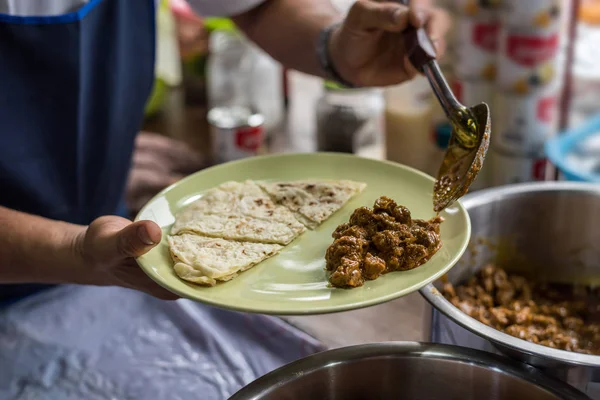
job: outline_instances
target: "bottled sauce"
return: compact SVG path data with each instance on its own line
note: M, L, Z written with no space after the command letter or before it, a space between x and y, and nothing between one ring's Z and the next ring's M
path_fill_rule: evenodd
M378 158L382 143L382 116L384 104L381 90L376 88L362 89L347 89L326 80L324 84L324 91L317 103L316 125L317 129L317 151L351 153Z
M436 174L442 158L436 157L441 152L432 138L432 117L434 112L433 101L430 87L425 77L419 76L414 79L397 86L385 89L385 136L386 158L391 161L400 163L430 174Z

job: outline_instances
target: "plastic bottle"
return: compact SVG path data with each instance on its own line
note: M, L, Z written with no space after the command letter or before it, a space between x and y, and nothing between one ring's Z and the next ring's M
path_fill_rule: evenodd
M437 150L431 139L432 122L431 118L433 110L431 99L431 90L425 77L419 76L412 80L397 86L385 88L385 137L386 159L406 165L431 174L433 164L439 165L438 161L431 161L437 155Z
M230 20L224 19L206 19L206 25L211 31L209 44L210 50L207 71L208 102L209 108L227 106L243 106L263 115L265 119L264 125L267 138L280 127L284 116L282 77L282 67L266 53L251 42L240 32Z

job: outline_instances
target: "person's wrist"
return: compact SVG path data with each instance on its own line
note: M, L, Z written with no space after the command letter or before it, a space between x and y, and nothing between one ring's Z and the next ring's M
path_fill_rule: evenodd
M343 63L340 52L339 53L338 39L341 29L342 23L338 22L330 25L323 29L319 37L319 40L317 46L317 54L321 68L325 75L326 79L333 81L346 87L356 87L356 85L349 79L345 76L346 74L340 71L340 67Z
M63 233L62 246L65 260L64 267L61 271L62 275L62 279L65 283L84 284L97 284L98 278L96 277L97 273L94 269L93 263L90 257L86 252L85 245L85 238L87 230L87 226L71 225Z
M81 280L84 275L83 272L84 267L82 241L80 238L83 238L85 234L85 227L81 226L70 226L64 233L64 243L67 261L69 262L65 264L65 280L72 283L82 283Z
M328 52L331 65L341 80L346 83L345 86L351 87L355 87L359 86L350 72L346 67L344 60L342 46L340 46L340 38L343 28L342 24L338 24L331 32L328 44Z
M32 260L29 264L28 270L25 274L30 282L35 282L53 284L81 284L86 283L85 262L84 263L79 237L83 237L85 233L85 227L59 221L52 221L52 228L47 229L46 237L42 240L38 241L37 245L29 250L37 253L30 256ZM21 251L25 252L26 248Z

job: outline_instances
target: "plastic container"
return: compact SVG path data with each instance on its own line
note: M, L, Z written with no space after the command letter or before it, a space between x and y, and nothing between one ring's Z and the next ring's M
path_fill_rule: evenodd
M600 113L573 130L568 131L556 138L546 143L546 154L550 161L563 173L565 178L570 181L591 182L600 183Z
M524 27L531 27L534 29L545 29L560 25L563 0L504 0L502 4L502 18L506 25Z
M559 99L561 86L554 84L543 87L527 96L517 94L500 92L496 94L492 110L493 131L492 140L492 147L500 149L513 154L527 155L543 153L544 144L548 140L556 136L558 129Z
M575 50L573 66L573 83L571 99L572 103L571 107L572 121L583 121L600 112L600 70L598 67L598 61L600 58L600 26L600 1L594 1L583 1L580 6L579 21L577 28L577 38L575 44Z
M496 58L499 28L499 22L495 13L483 16L475 17L459 15L455 19L456 28L455 39L455 52L456 56L453 65L456 76L464 80L482 80L490 82L494 81L496 74Z
M539 181L545 181L548 175L548 161L543 154L543 149L540 154L517 154L508 152L504 152L496 148L492 148L488 153L485 161L492 167L491 181L494 186L498 186L512 184Z
M562 31L558 29L552 30L535 30L530 27L519 28L515 27L502 26L499 35L499 48L497 62L497 89L526 96L544 86L560 81L562 75L561 40Z
M431 160L444 149L439 149L436 143L432 141L432 132L434 124L432 117L435 111L432 100L431 90L427 81L423 76L419 76L414 79L397 86L390 87L385 89L385 136L386 158L391 161L397 162L431 174L437 173L441 159ZM438 122L443 122L443 113Z

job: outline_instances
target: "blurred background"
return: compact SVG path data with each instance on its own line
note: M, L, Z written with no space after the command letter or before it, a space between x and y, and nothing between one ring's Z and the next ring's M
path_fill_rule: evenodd
M46 294L9 310L0 323L0 365L10 366L0 377L0 399L81 399L131 398L182 399L201 393L200 398L224 398L270 369L326 348L393 340L446 342L481 349L446 326L418 292L375 307L334 314L283 318L298 330L273 317L232 313L208 307L197 307L186 301L166 303L117 288L76 287ZM147 103L144 124L137 140L126 194L131 217L157 192L185 176L215 164L265 153L331 151L399 162L436 176L450 136L450 127L424 76L392 88L344 89L334 83L285 69L246 39L229 20L209 18L194 14L184 0L160 0L157 12L157 51L154 89ZM600 183L600 21L600 0L411 0L419 5L443 7L454 20L447 51L440 63L459 100L467 106L486 101L492 110L492 143L485 163L472 191L513 183L560 179ZM570 211L559 218L546 209L555 233L568 236L581 220L593 221L594 211L592 200L570 203L560 197L556 204ZM506 225L481 215L475 227L514 227L546 246L547 241L533 227L530 233L516 213ZM586 228L571 236L597 244L596 229ZM332 0L343 11L351 7L352 0ZM20 397L3 396L3 388L19 390ZM600 400L600 385L596 381L590 388ZM597 260L596 248L580 257ZM573 210L580 218L564 222ZM501 215L496 204L485 204ZM81 338L72 341L69 331ZM136 371L133 377L121 370Z
M184 0L162 0L158 10L156 80L153 94L148 103L144 131L158 133L160 137L146 133L140 135L130 183L129 202L132 214L158 190L185 175L212 164L264 153L328 151L355 153L366 157L383 158L408 165L435 176L450 136L450 127L423 76L397 87L365 89L345 89L323 80L285 69L244 37L229 20L202 17L193 13ZM473 190L510 183L558 179L600 181L600 121L600 68L600 0L414 0L420 4L441 7L451 14L453 21L447 53L440 63L460 101L468 106L485 101L492 109L492 143L489 155ZM352 0L335 0L335 4L343 11L352 5ZM151 168L164 170L165 179L157 179Z

